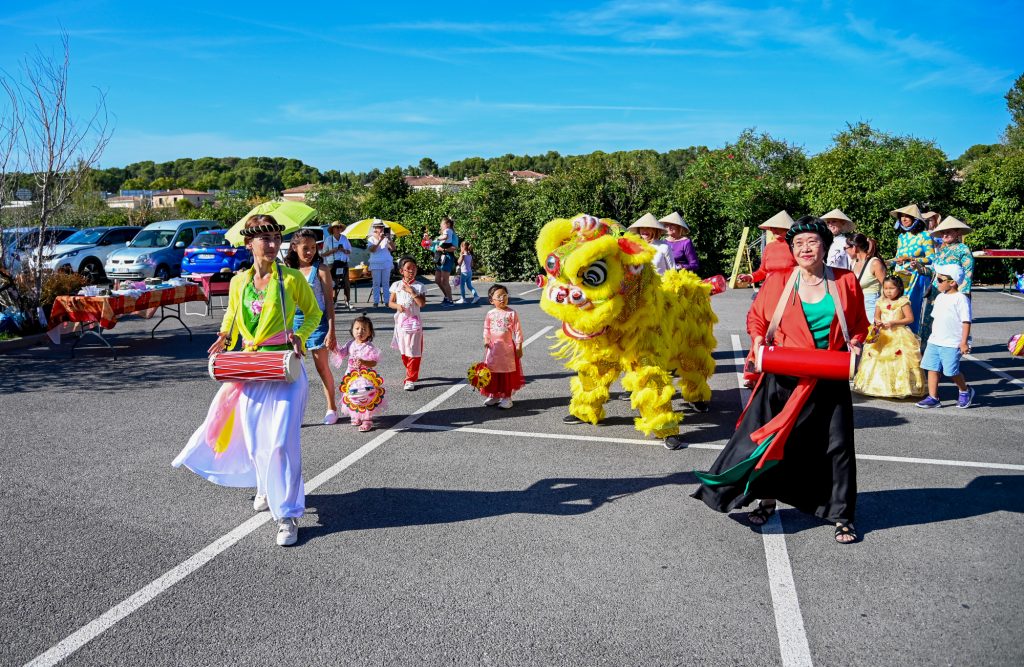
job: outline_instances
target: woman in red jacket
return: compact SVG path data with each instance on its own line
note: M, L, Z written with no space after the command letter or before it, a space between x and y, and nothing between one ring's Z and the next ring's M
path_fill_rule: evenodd
M729 442L707 473L696 473L702 483L692 495L718 511L727 512L761 498L756 509L747 515L751 524L762 525L776 510L776 499L835 524L835 541L845 544L857 540L853 525L856 499L856 477L851 393L848 381L815 379L767 373L762 375ZM868 328L860 285L852 271L826 268L824 260L833 236L822 220L807 215L795 223L785 237L798 266L791 271L770 274L748 314L747 326L755 348L765 342L777 305L784 303L771 344L785 348L847 350L858 353ZM841 309L849 330L845 334L837 313Z
M760 266L758 270L751 274L744 274L737 277L740 281L751 284L762 282L773 272L783 272L787 274L797 265L785 236L794 223L787 211L783 210L761 224L758 228L774 234L774 240L768 242L764 249ZM744 374L744 386L751 389L758 380L759 374L745 369ZM747 359L746 368L752 368L754 361L754 352L756 348L752 347Z

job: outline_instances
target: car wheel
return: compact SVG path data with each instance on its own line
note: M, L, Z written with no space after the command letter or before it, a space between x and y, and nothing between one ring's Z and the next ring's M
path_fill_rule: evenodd
M165 265L159 265L155 271L154 276L162 281L167 281L170 277L170 269Z
M88 284L97 284L104 276L104 270L97 260L90 258L84 260L79 270L80 274L86 279Z

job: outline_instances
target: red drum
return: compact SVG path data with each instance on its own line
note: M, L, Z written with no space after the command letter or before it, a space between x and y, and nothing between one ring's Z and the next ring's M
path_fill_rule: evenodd
M216 354L210 357L208 365L209 374L212 379L222 382L249 382L253 381L294 382L301 374L301 360L293 350L282 351L226 352Z
M849 381L855 377L856 355L848 351L812 350L761 345L756 352L755 368L757 372L808 378Z

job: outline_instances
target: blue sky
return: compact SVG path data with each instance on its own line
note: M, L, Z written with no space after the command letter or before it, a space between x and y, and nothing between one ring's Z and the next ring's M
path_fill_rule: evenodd
M62 27L71 37L72 104L83 115L95 104L96 88L103 90L117 127L101 163L105 168L142 160L166 161L181 157L261 155L295 157L319 168L360 171L416 163L426 155L442 164L465 157L557 151L564 154L649 148L661 151L695 145L722 146L750 126L818 153L847 122L867 121L880 130L934 140L952 158L975 143L995 143L1009 120L1003 95L1024 70L1023 2L820 2L635 1L526 3L454 2L182 2L160 3L78 0L53 3L5 2L0 5L0 66L12 73L26 53L57 51Z

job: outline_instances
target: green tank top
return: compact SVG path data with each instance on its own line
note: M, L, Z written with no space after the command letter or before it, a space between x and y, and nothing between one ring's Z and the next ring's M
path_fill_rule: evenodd
M816 347L820 349L827 349L831 323L835 315L835 310L833 298L830 294L826 293L825 297L818 302L812 304L801 301L803 311Z
M260 315L254 311L253 306L254 302L258 302L262 303L266 298L266 293L260 295L257 291L252 282L248 282L243 293L242 306L242 315L246 328L250 331L255 331L259 323ZM265 351L281 351L291 349L291 345L286 344L282 345L274 345L260 346L258 350ZM271 283L268 288L278 288L277 283Z

